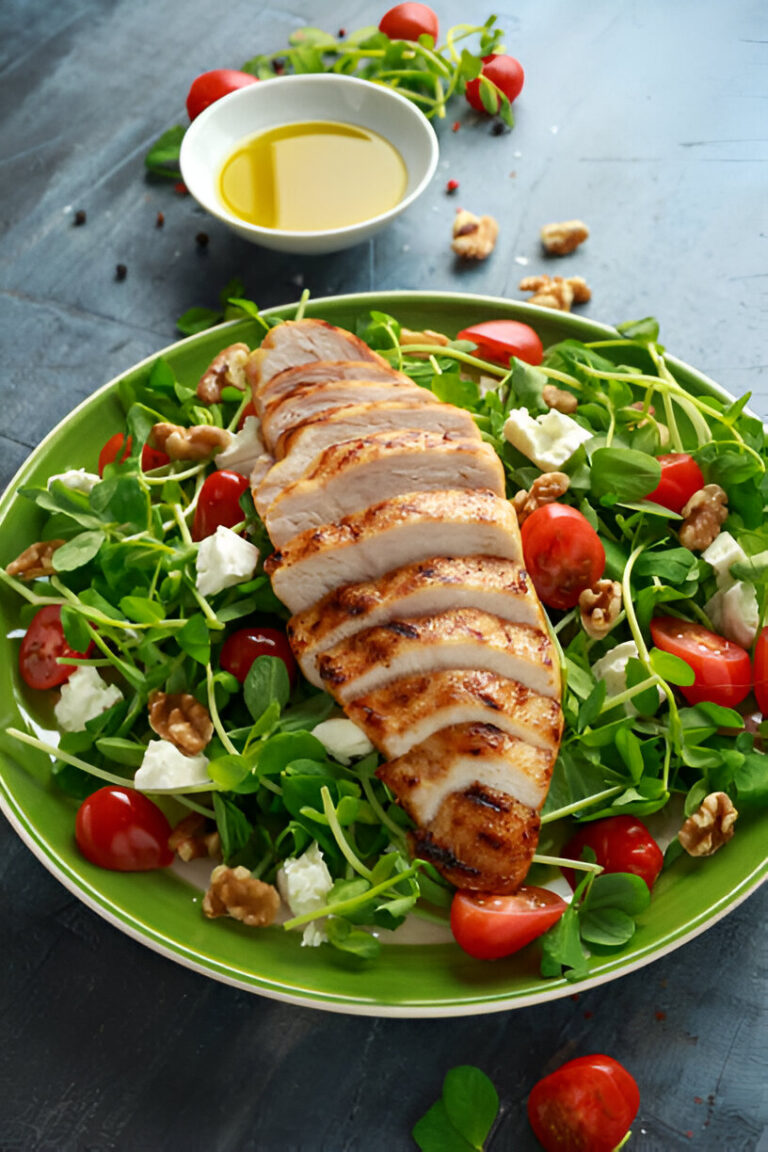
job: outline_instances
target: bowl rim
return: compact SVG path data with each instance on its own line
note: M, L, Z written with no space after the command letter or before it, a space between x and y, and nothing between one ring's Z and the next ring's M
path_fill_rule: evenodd
M432 124L409 99L389 87L358 77L339 74L309 73L270 78L235 90L211 104L191 122L182 140L179 161L182 179L193 198L210 214L225 224L255 237L278 238L288 241L316 240L348 237L371 228L377 228L406 210L424 191L434 176L439 158L439 142ZM291 230L265 227L254 224L230 212L218 200L211 200L194 188L195 178L189 179L190 156L194 153L200 129L206 127L209 121L222 114L222 109L238 101L252 100L255 88L261 91L276 84L289 84L299 87L318 83L330 87L356 87L376 90L382 98L398 104L412 116L414 125L419 125L429 146L429 157L424 174L414 188L387 211L339 228L316 230ZM388 141L397 149L397 141L387 136Z

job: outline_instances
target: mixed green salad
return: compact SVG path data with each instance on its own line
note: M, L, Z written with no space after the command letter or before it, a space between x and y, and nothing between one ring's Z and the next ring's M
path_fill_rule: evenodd
M106 443L99 477L77 468L21 492L46 518L32 563L0 568L0 580L21 597L21 673L36 707L48 715L75 671L86 668L99 703L86 720L64 719L58 745L16 728L10 737L51 755L54 786L86 806L105 786L122 788L151 795L176 824L187 816L216 837L224 865L282 890L302 860L316 895L304 909L298 896L282 927L370 962L381 947L380 929L396 929L409 914L448 924L455 893L431 865L408 854L408 819L376 776L377 753L324 738L340 715L332 699L299 676L280 640L287 617L262 568L272 549L244 479L226 530L251 547L250 562L221 586L201 582L201 550L217 530L202 508L216 459L169 461L150 440L159 423L246 432L249 395L228 385L216 403L199 400L196 379L178 378L163 357L116 385L125 416L124 431ZM549 597L549 620L562 665L565 733L542 817L541 838L529 884L548 886L564 866L575 870L574 896L542 938L542 976L583 977L591 951L621 951L651 899L652 876L609 868L588 839L565 859L560 853L575 831L620 816L634 823L677 803L680 823L714 793L727 797L746 820L768 803L768 761L763 750L763 708L768 706L768 650L763 631L768 611L768 445L763 424L747 411L748 396L734 402L686 392L668 366L654 320L622 326L615 337L586 343L570 339L549 347L538 365L504 355L480 337L448 340L403 331L397 317L376 311L359 316L358 336L438 398L469 410L505 466L510 499L530 490L545 472L514 429L550 418L554 386L580 433L558 470L568 481L555 503L577 512L605 552L599 576L615 594L608 627L595 630L581 605ZM157 730L150 722L149 705L157 693L195 701L211 724L202 762L183 786L150 771ZM664 473L670 457L691 459L706 491L723 493L712 543L681 543L681 527L689 520L689 470L673 493L687 502L674 511ZM572 554L525 553L537 589L569 579L582 562L580 528L568 534ZM226 645L246 628L272 639L251 659L223 659ZM148 820L156 851L146 868L170 863L162 828ZM233 305L265 332L280 320L262 317L254 304L240 299ZM77 842L100 839L80 809ZM673 838L663 864L672 868L683 847ZM220 348L231 341L223 327Z

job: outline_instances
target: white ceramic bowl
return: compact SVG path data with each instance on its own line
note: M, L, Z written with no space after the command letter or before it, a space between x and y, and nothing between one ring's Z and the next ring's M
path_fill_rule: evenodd
M410 206L424 192L434 173L438 158L438 140L429 122L409 100L390 89L368 81L341 75L315 74L280 77L244 87L215 102L194 120L183 138L180 160L182 177L191 194L204 209L246 239L271 249L307 254L320 254L352 246L369 238ZM404 195L393 208L372 218L345 227L319 231L293 231L265 228L245 221L227 210L218 195L218 180L223 164L242 140L277 126L309 120L325 120L349 123L380 133L399 151L407 169L407 182Z

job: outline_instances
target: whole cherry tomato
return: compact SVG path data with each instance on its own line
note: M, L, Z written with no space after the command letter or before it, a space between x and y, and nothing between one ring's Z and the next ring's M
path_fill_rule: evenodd
M631 873L643 879L651 890L661 870L663 863L663 853L645 825L632 815L617 815L582 825L564 847L560 855L576 860L582 859L582 849L588 846L595 854L597 864L601 865L607 873ZM563 870L569 882L574 889L579 881L572 870Z
M552 609L565 610L575 607L578 602L580 593L601 578L605 565L605 551L597 534L583 514L576 509L566 505L552 503L540 507L524 520L521 530L521 536L525 564L537 593L544 604Z
M493 54L483 58L483 65L480 76L467 82L465 94L468 102L477 111L494 115L499 111L500 101L497 93L491 90L491 101L494 107L486 108L481 95L481 76L489 81L504 94L511 103L515 100L522 90L524 82L524 71L518 60L505 54Z
M220 657L220 666L233 675L243 684L253 663L260 656L265 655L274 656L282 659L286 667L292 687L295 686L298 674L296 661L285 634L277 629L269 627L253 626L239 629L227 638L222 647Z
M195 541L199 541L215 533L219 526L231 528L243 520L244 514L239 503L241 495L248 489L249 483L248 478L238 473L223 469L212 472L205 480L200 491L193 519L192 536Z
M453 897L450 919L452 932L456 941L463 950L475 958L487 960L498 959L518 951L549 929L565 911L568 905L559 895L546 889L531 886L523 887L513 895L497 895L459 890Z
M752 669L749 653L738 644L706 629L701 624L670 617L655 617L650 624L651 635L657 647L682 659L693 669L695 676L693 685L680 687L681 692L689 704L693 705L706 701L733 708L739 705L750 692L752 685Z
M543 346L538 334L527 324L511 320L493 320L479 323L464 329L458 333L457 339L472 341L477 345L478 356L508 367L512 356L533 365L541 363L543 356Z
M132 438L121 433L115 433L104 445L99 455L98 462L98 468L99 476L103 477L104 470L109 463L123 463L130 454L132 445ZM146 444L142 447L141 460L141 469L146 472L164 466L170 462L170 457L165 453Z
M421 3L401 3L387 11L379 23L379 30L391 39L417 41L421 35L427 34L437 43L439 27L437 14L428 6Z
M171 826L161 809L142 793L130 788L110 785L96 791L83 802L76 815L75 836L79 849L85 858L102 868L118 871L144 871L167 867L173 862L174 854L168 847Z
M571 1060L541 1080L533 1087L528 1100L528 1118L534 1133L546 1152L613 1152L625 1137L638 1111L640 1098L637 1082L619 1062L605 1055L597 1054Z
M35 614L21 643L19 655L20 674L27 685L35 690L46 690L60 685L67 681L77 666L57 663L59 658L76 657L80 658L88 656L93 647L91 643L85 653L77 653L67 644L61 621L61 608L57 605L46 605Z
M657 457L662 470L660 482L656 489L644 498L661 505L679 514L692 495L704 486L704 477L698 465L692 457L685 453L669 453Z
M186 106L190 120L194 120L200 113L213 103L232 92L257 82L257 77L241 71L226 69L215 69L202 74L193 81L187 97Z
M754 691L758 706L764 716L768 715L768 625L761 630L756 642L754 652Z

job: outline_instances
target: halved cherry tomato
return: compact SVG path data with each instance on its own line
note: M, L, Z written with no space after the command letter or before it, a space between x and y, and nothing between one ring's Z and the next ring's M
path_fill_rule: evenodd
M508 367L513 356L532 365L541 363L543 356L543 346L538 334L528 325L514 320L491 320L467 327L458 333L457 339L472 341L477 345L478 356Z
M588 846L595 854L597 864L601 865L607 873L631 873L642 878L651 890L661 870L663 863L663 853L645 825L632 815L617 815L582 825L561 851L561 855L575 860L582 859L582 849ZM564 870L564 874L574 889L580 878L571 870Z
M417 41L420 35L427 34L437 43L439 27L437 14L428 6L421 3L401 3L387 11L379 23L379 30L391 39Z
M192 83L187 97L186 106L190 120L193 120L210 105L229 93L257 82L257 77L241 71L226 69L215 69L199 75Z
M481 92L481 77L485 77L505 95L511 103L518 97L524 85L524 70L518 60L506 54L491 54L483 58L482 75L467 82L465 93L467 101L477 111L493 115L498 112L500 101L497 93L492 94L497 106L489 111L483 103Z
M576 509L566 505L552 503L540 507L524 520L521 530L521 535L525 564L538 595L546 606L559 610L568 610L578 603L580 593L601 578L605 565L605 551L597 534L583 514Z
M108 463L123 463L129 455L132 447L132 438L121 433L116 433L104 445L99 455L98 462L98 468L99 476L103 477L104 470ZM146 444L142 447L141 460L141 467L144 472L167 465L171 458L165 453Z
M295 686L298 674L296 661L285 634L277 629L266 627L254 626L242 628L230 635L223 644L220 656L220 666L243 683L254 661L260 656L265 655L274 656L282 659L286 667L292 687Z
M211 473L206 479L201 488L193 519L192 536L195 541L199 541L215 533L218 526L232 527L244 519L244 514L240 506L240 498L249 485L248 478L236 472L222 469Z
M671 617L655 617L650 624L651 635L657 647L682 659L694 670L695 678L693 685L680 687L681 692L690 705L707 701L726 707L735 707L743 701L752 687L752 669L749 653L738 644L706 629L700 624Z
M613 1152L625 1137L638 1111L640 1096L636 1081L620 1063L606 1055L594 1054L569 1061L534 1085L528 1100L528 1118L534 1133L546 1152Z
M464 951L476 958L486 960L498 959L518 951L548 930L560 917L568 906L562 898L548 889L530 886L521 888L514 895L497 895L459 890L454 895L451 907L450 923L455 940Z
M58 658L76 657L81 658L88 656L94 646L90 644L86 653L79 653L73 650L66 641L61 620L61 610L59 605L46 605L35 614L21 643L19 655L20 674L27 685L35 690L46 690L60 685L67 681L77 666L58 663Z
M768 715L768 625L761 630L757 639L754 651L754 691L758 706L764 717Z
M118 871L144 871L167 867L173 862L174 854L168 847L171 826L161 809L142 793L130 788L110 784L96 791L83 802L76 816L75 837L81 853L91 862L103 868Z
M655 490L644 498L654 502L679 514L692 495L704 486L704 477L698 465L692 457L685 453L669 453L657 457L662 470L660 483Z

